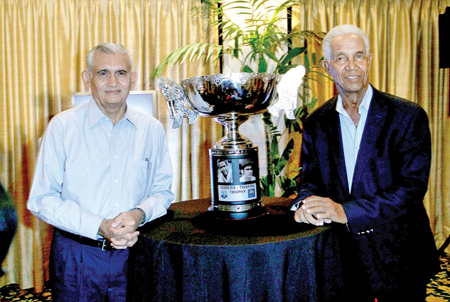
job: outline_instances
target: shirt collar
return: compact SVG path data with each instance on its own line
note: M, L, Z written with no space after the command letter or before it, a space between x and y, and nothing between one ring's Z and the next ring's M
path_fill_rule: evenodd
M98 106L94 99L92 98L88 104L88 112L89 126L92 127L98 123L101 119L105 117L105 116ZM125 119L137 128L137 117L135 112L130 108L128 104L127 103L127 108L124 119Z
M137 123L137 116L135 111L127 104L127 110L125 114L125 119L137 128L138 128Z
M358 111L360 114L362 109L368 112L373 95L373 89L371 85L369 83L368 88L360 105ZM343 106L343 102L342 98L340 94L338 94L338 97L336 107L336 111L341 114L345 116L349 116L347 112L344 108Z

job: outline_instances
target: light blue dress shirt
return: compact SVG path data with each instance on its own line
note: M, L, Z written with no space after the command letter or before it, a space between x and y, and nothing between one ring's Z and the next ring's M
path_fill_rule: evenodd
M352 181L357 158L364 129L368 114L369 109L373 94L373 89L370 84L358 109L360 116L357 127L343 106L343 101L341 96L339 94L337 102L336 110L339 114L343 146L349 191L351 194Z
M60 113L51 120L41 143L41 147L37 161L34 178L28 202L28 209L35 215L44 221L62 230L93 239L98 239L97 232L103 219L111 219L121 213L137 207L144 211L147 222L164 215L175 197L171 189L173 174L165 133L162 124L155 118L129 107L124 118L113 126L111 120L102 113L95 101L91 101L80 106Z

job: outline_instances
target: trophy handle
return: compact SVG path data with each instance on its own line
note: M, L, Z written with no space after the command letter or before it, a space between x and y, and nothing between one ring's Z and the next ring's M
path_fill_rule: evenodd
M286 115L289 119L294 120L295 118L294 111L297 107L298 91L300 85L305 74L305 70L304 66L300 65L296 67L291 69L287 73L283 75L280 81L277 85L277 89L278 99L274 104L268 107L268 110L273 116L278 117L280 111L284 110Z
M184 90L181 86L170 79L162 77L157 79L157 83L161 91L167 102L170 114L170 117L174 120L172 128L179 128L182 123L182 119L185 117L189 119L189 124L193 124L198 117L198 113L193 111L187 107L188 98Z

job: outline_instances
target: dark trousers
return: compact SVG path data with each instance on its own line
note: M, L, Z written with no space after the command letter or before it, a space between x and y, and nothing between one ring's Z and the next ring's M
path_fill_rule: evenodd
M417 273L409 274L405 273L403 278L395 280L394 283L385 285L383 290L374 290L374 285L370 280L370 274L365 271L357 253L357 247L353 239L344 227L336 228L340 237L339 245L342 252L342 258L344 269L343 277L345 281L348 297L345 302L400 302L404 301L411 302L425 302L427 285L424 278L420 279L421 273L416 279ZM424 272L421 276L425 276L428 272ZM381 286L378 283L378 288Z
M89 302L96 301L126 301L128 262L129 249L122 250L102 251L101 248L86 245L73 240L63 235L59 230L55 229L53 237L50 261L50 278L52 289L52 301L70 302L81 301Z

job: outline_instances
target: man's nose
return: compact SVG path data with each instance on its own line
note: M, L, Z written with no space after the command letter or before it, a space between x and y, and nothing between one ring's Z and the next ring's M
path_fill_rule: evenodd
M116 86L118 82L116 77L115 74L111 74L108 79L108 83L107 81L108 86Z
M345 67L348 70L353 70L357 68L357 66L356 61L352 58L350 58L350 60L349 58Z

